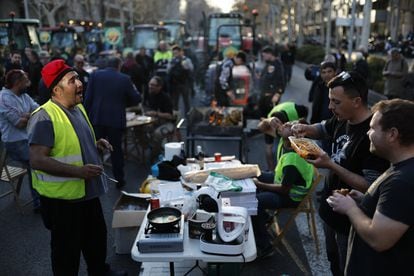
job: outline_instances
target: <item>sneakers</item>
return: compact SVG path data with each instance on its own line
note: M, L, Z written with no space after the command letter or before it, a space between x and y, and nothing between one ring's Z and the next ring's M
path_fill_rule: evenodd
M274 249L272 245L270 245L262 249L261 248L257 248L257 259L264 259L270 257L274 255Z

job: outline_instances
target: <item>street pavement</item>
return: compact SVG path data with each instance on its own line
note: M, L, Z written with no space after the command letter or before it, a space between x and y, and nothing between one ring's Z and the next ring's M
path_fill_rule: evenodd
M12 196L0 199L0 275L11 275L15 276L32 275L52 275L50 260L50 235L43 225L40 215L32 213L30 205L24 208L25 214L19 213L13 201ZM286 238L308 270L314 275L329 275L329 270L326 258L322 228L319 218L317 216L319 241L321 246L321 254L317 255L309 231L305 215L300 215L296 221L296 225L291 228ZM107 261L115 269L120 269L128 271L129 275L139 275L142 265L132 260L129 254L123 255L116 255L114 245L114 232L111 226L112 221L113 205L121 193L114 184L110 183L110 190L101 200L108 230ZM260 273L271 275L300 275L304 274L290 258L285 249L281 247L280 251L276 251L274 255L266 259L254 261L243 266L242 275L256 275ZM305 80L302 67L294 66L293 76L281 101L292 100L299 104L310 105L307 101L310 82ZM124 189L129 192L137 192L141 183L149 174L149 163L139 164L135 161L128 160L125 167L127 183ZM247 151L249 163L257 164L265 170L264 145L263 135L259 134L248 138L247 143ZM238 150L237 144L233 142L222 142L215 141L200 143L206 152L211 154L218 150L225 154L235 154ZM26 201L30 200L30 194L25 181L21 193L21 200ZM84 261L81 260L79 275L87 275ZM197 92L193 106L197 105L197 99L201 99L201 92ZM5 185L0 185L0 194L8 189ZM111 175L111 170L107 167L106 172Z

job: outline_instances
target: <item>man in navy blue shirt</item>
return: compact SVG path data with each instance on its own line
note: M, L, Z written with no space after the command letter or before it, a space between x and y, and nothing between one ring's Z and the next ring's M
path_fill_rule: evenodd
M112 167L114 178L118 181L117 185L118 189L125 185L124 170L123 172L124 160L122 146L122 139L126 126L126 107L138 104L142 100L139 92L135 89L129 76L119 72L121 67L121 59L114 57L108 60L108 67L102 70L98 70L91 74L85 96L84 104L91 122L94 128L97 139L106 138L114 148L111 154Z

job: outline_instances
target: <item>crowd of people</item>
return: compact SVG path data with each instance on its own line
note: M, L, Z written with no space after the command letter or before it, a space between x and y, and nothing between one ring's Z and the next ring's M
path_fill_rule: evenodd
M106 262L107 234L106 226L99 197L108 191L109 186L103 164L102 155L110 152L113 176L119 189L125 186L123 139L126 129L126 108L144 103L141 109L142 114L155 118L150 140L153 154L158 156L161 152L162 139L176 127L173 111L178 109L178 99L182 94L187 111L190 107L189 98L191 90L189 86L193 68L192 61L183 54L183 50L178 46L174 46L171 55L166 54L167 61L158 63L141 48L135 57L132 53L127 53L124 59L117 55L107 58L102 68L91 72L85 71L85 58L81 55L74 55L72 68L61 58L51 58L43 52L41 60L36 52L29 49L23 52L13 51L4 66L4 73L0 95L0 129L3 146L6 150L9 158L27 168L29 172L29 184L32 192L34 212L41 214L45 226L51 233L51 248L52 268L54 275L77 275L80 261L80 254L84 255L89 275L125 275L125 272L113 271ZM159 51L171 51L160 46Z
M281 100L292 75L292 67L295 61L294 48L288 45L280 53L275 47L265 46L260 51L264 65L259 75L252 71L243 52L230 47L225 50L214 81L214 98L219 106L230 106L235 97L233 82L233 67L242 65L251 77L261 80L257 103L249 102L244 113L262 121L259 128L265 133L265 146L267 169L254 181L257 187L258 215L252 218L259 258L270 256L274 251L265 225L269 218L266 210L297 206L309 190L314 176L314 167L327 169L328 173L320 199L319 213L324 223L327 255L333 275L387 275L394 272L404 276L410 271L409 260L413 257L414 235L413 206L414 186L410 181L411 167L414 160L414 134L410 124L414 111L414 103L406 99L406 91L400 80L408 73L408 65L395 48L390 50L391 57L384 67L385 94L389 99L378 103L371 109L368 105L367 67L365 57L360 57L350 72L345 71L342 54L326 56L313 83L308 97L312 104L309 124L307 124L308 110L305 106ZM109 190L101 156L106 152L111 153L112 170L117 189L126 185L122 139L126 129L126 107L143 104L142 113L157 119L151 134L151 145L153 158L162 152L162 140L175 129L175 110L179 110L179 100L183 97L184 113L188 113L194 82L194 60L178 45L171 47L162 40L152 59L143 47L136 55L129 51L123 59L118 56L109 57L102 68L90 73L84 70L85 60L82 55L73 56L73 68L62 59L50 60L46 54L40 55L28 48L23 53L13 51L4 67L5 71L0 94L0 128L2 141L11 159L20 162L31 171L29 179L35 212L40 212L45 226L51 233L52 268L55 275L76 275L79 267L80 253L84 255L89 275L126 275L122 272L113 271L106 262L106 228L99 197ZM302 159L292 148L288 139L292 135L320 140L323 151L312 159ZM337 193L341 189L349 189L348 196Z

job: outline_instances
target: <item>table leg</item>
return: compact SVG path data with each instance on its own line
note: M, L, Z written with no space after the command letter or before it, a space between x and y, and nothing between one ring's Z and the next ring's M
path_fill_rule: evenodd
M170 276L174 276L175 274L174 266L174 262L170 262L169 264L170 268Z
M196 262L194 266L188 271L183 275L186 276L192 271L196 268L199 268L201 271L203 275L207 275L207 272L202 269L199 265L199 260L196 260Z

